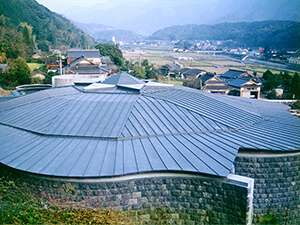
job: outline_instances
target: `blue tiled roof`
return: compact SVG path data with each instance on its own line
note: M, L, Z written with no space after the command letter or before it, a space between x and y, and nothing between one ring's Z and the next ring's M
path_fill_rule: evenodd
M179 86L162 86L153 84L149 85L125 73L119 73L108 78L104 83L108 88L101 89L91 92L82 91L73 86L50 89L0 102L0 163L19 170L38 174L62 177L110 177L147 172L191 172L225 177L229 174L239 148L250 149L257 149L269 151L298 151L300 147L299 139L300 133L300 123L299 119L289 114L285 105L256 100L216 95ZM143 88L135 89L125 88L131 85L139 85Z

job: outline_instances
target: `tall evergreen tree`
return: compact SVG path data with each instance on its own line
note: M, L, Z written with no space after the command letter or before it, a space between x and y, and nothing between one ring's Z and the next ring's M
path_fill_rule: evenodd
M24 41L25 43L28 47L31 52L33 51L33 42L30 36L29 31L27 27L28 26L24 26L23 35Z
M298 99L300 99L300 78L298 73L296 71L294 75L295 76L293 76L291 88L292 88L292 94L295 94L295 98Z

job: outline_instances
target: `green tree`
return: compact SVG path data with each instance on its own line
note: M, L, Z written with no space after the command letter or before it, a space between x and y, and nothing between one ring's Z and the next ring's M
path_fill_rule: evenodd
M263 79L267 81L272 75L273 77L273 74L269 69L263 73Z
M49 71L46 76L44 80L44 84L52 84L52 77L56 75L59 75L59 72L57 72Z
M134 65L132 64L133 63L127 60L123 63L122 70L123 71L129 71L133 69Z
M49 47L45 41L41 41L37 46L41 51L45 52L49 52Z
M145 69L146 74L145 78L148 79L153 79L155 78L156 80L157 74L155 68L152 63L151 65L148 60L149 59L144 59L142 63L141 64Z
M281 77L280 74L274 74L269 70L268 70L264 73L263 74L263 79L267 80L266 81L266 83L264 83L263 91L270 91L282 84L283 82Z
M97 45L96 48L99 49L101 55L105 56L109 56L112 61L118 66L122 66L123 62L123 58L122 51L118 48L119 47L113 44L101 43Z
M185 50L189 49L192 45L189 41L185 41L183 46L184 50Z
M271 90L267 95L267 98L270 99L276 99L277 98L275 90Z
M298 73L296 71L293 77L291 86L292 92L292 94L294 94L296 99L300 99L300 78Z
M149 65L151 66L145 68L146 75L146 79L157 79L157 73L155 67L153 65Z
M282 81L283 81L283 85L288 86L290 87L292 83L292 78L293 78L286 70L284 73L280 73Z
M131 71L131 75L132 75L140 79L145 79L146 77L146 72L144 67L142 66L140 66L136 65L137 66L134 66L132 73Z
M145 68L150 66L148 59L144 59L142 63L140 64L145 67Z
M30 69L24 59L20 57L19 57L15 60L11 61L11 64L10 62L8 70L9 72L9 79L10 83L17 86L18 85L29 84L31 83L30 74Z
M169 74L170 70L170 68L166 66L162 66L161 71L162 71L162 75L167 76Z
M118 66L121 67L123 65L123 61L122 58L118 57L119 56L114 56L112 61Z
M27 27L28 26L24 26L23 32L23 36L25 44L29 47L30 50L33 51L33 42L30 36L29 31Z

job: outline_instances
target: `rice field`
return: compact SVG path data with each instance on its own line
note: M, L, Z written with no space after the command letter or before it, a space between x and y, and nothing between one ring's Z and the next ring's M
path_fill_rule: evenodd
M134 52L123 52L125 59L134 62L141 62L146 59L158 68L166 64L176 61L183 65L185 67L196 68L204 70L208 72L219 74L225 73L228 69L232 68L236 69L245 70L251 73L255 72L259 75L262 75L269 68L273 73L278 73L282 70L261 65L257 65L246 63L242 63L238 60L234 60L220 55L201 53L177 53L169 51L155 50L139 50ZM180 56L191 57L194 59L192 60L179 60L175 58Z

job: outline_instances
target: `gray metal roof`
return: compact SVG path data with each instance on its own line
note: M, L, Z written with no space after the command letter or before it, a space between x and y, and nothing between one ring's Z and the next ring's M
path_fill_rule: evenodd
M228 85L233 87L237 87L239 88L243 86L244 87L257 87L262 86L257 84L252 83L254 84L245 85L245 83L249 82L249 79L238 78L236 79L235 79L229 82Z
M243 74L247 73L246 71L242 71L233 69L229 69L227 72L221 75L222 78L233 79L237 78Z
M67 58L78 58L82 56L86 57L87 58L100 58L101 56L100 51L96 49L92 49L94 50L68 50L67 54Z
M290 115L287 111L288 107L283 105L264 101L217 95L177 86L171 87L153 83L148 84L125 73L118 73L105 80L109 88L86 92L73 86L50 89L0 102L0 162L10 167L38 174L65 177L110 177L136 173L169 171L192 172L226 177L230 172L237 153L240 148L273 151L298 151L300 147L299 139L300 133L300 122L297 117ZM130 85L145 85L139 89L132 89Z
M145 84L145 82L138 79L132 76L131 76L124 72L119 72L121 73L118 73L108 77L106 80L101 83L106 84L123 85Z

